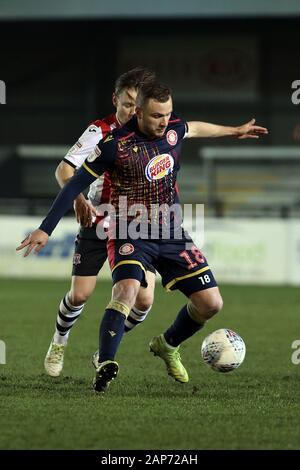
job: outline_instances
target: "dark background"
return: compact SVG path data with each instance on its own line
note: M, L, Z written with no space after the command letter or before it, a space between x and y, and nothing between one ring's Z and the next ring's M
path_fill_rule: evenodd
M188 120L195 119L229 125L240 125L255 116L258 123L270 128L270 135L258 143L264 146L292 146L300 144L300 107L291 103L291 82L300 78L299 63L299 17L271 18L228 18L125 20L80 20L0 21L1 68L0 79L6 82L7 104L0 106L0 211L6 212L7 200L14 207L13 199L18 198L18 209L25 200L26 212L35 212L35 198L48 204L58 188L52 175L63 154L49 158L41 155L40 159L20 156L19 145L71 146L78 138L90 121L112 112L111 96L115 79L121 73L137 65L149 66L174 89L175 111ZM215 141L204 140L187 141L184 148L185 163L199 163L199 146L241 144L228 138ZM244 141L243 145L257 145L253 140Z

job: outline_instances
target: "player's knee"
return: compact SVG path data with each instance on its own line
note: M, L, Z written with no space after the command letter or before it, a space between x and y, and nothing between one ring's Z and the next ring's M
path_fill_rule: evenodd
M143 293L139 292L136 298L135 307L140 311L145 312L150 310L153 304L154 298L152 294L150 293Z
M144 301L140 302L137 300L136 299L135 306L139 311L143 312L147 312L151 310L153 303L154 302L148 301L150 302Z
M210 303L209 301L207 313L209 317L210 318L218 313L219 313L223 306L223 301L221 297L217 297L219 298L213 299Z
M223 305L223 301L221 296L219 295L217 296L213 296L206 299L205 298L205 302L202 298L200 303L193 301L192 308L194 318L200 321L204 321L208 320L218 313L222 309Z
M211 318L218 313L219 313L223 306L223 301L221 297L219 296L208 300L205 305L204 311L203 313L207 320Z
M125 280L123 280L116 283L113 288L113 300L117 300L126 304L131 309L132 307L135 303L139 288L139 282L135 280L129 279Z
M76 290L74 291L70 291L69 294L69 299L72 305L75 306L79 306L85 303L87 303L86 302L90 296L90 291L80 290Z

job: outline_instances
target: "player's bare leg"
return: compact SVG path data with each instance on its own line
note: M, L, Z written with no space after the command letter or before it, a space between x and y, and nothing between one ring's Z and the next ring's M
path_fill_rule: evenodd
M205 322L221 310L223 303L218 287L213 287L207 289L198 291L189 296L189 302L181 309L172 325L162 334L153 338L150 343L150 350L164 360L169 375L179 382L184 383L188 382L189 378L186 370L181 362L179 351L180 344L187 339L192 336L204 326Z
M69 296L70 300L73 305L80 305L85 304L90 297L93 293L95 289L97 280L97 276L72 276L71 288L69 292Z
M155 279L156 277L154 273L150 271L146 271L147 288L141 286L137 295L135 303L126 319L124 324L125 332L131 331L134 327L142 323L146 318L151 309L154 299Z
M56 321L55 332L44 361L44 367L49 376L55 377L59 376L62 372L64 360L64 354L71 329L74 325L82 313L86 302L95 289L97 277L95 276L72 276L72 279L70 291L64 296L60 303Z
M97 280L97 276L72 276L72 281L70 290L60 302L59 310L56 321L56 326L54 335L45 358L44 365L46 371L51 377L56 377L61 374L63 367L65 350L71 330L82 313L86 302L93 293L95 289ZM152 307L154 294L155 282L155 274L148 270L147 275L148 288L141 287L138 294L136 301L124 325L125 332L130 331L136 326L144 321Z

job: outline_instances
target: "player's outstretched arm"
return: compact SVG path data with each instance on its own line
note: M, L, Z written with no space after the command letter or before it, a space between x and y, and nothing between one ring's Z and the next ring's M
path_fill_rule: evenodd
M101 151L99 148L99 153L102 159L99 159L93 155L89 156L80 168L71 179L61 190L54 202L48 214L41 224L39 228L26 238L17 249L18 250L28 247L25 253L26 257L32 250L39 251L44 247L48 240L45 235L50 236L58 223L63 216L72 205L75 198L86 188L101 175L106 171L110 171L113 167L116 154L117 142L112 135L106 138L101 145Z
M48 214L41 224L39 228L27 236L17 248L18 251L26 247L28 247L24 255L26 257L33 251L38 252L45 246L48 241L49 237L62 217L72 205L75 198L80 193L94 181L97 178L82 168L74 175L74 176L61 190L54 202Z
M84 194L80 193L74 201L74 209L77 222L84 227L88 227L92 226L93 221L93 217L97 215L96 209L92 206L90 202L85 198ZM55 176L57 181L61 188L74 176L75 172L75 167L66 161L62 160L57 167L55 172Z
M237 132L236 136L240 139L249 138L253 138L257 139L261 136L268 134L268 130L267 128L255 125L256 120L254 118L250 120L250 121L243 125L237 127Z
M39 229L37 229L26 237L16 249L17 251L21 250L26 247L28 247L23 256L26 257L34 250L35 253L37 253L47 244L49 237L49 235L43 231Z
M248 138L254 138L256 139L263 135L269 134L267 128L255 125L255 119L251 119L250 121L240 126L234 127L218 125L199 121L194 121L188 122L188 132L186 136L188 138L213 138L229 136L234 137L241 139Z
M58 165L55 171L55 177L61 189L62 188L63 188L74 175L75 174L76 168L69 163L65 162L67 161L62 160Z

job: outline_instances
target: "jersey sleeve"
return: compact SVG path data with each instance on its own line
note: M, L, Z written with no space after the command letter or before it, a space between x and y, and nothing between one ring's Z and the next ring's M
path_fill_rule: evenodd
M82 166L86 171L96 178L97 178L107 171L110 172L113 170L117 153L117 138L115 138L113 133L107 135L107 137L98 144L92 152L86 159Z
M64 187L60 191L52 205L46 217L43 221L39 228L45 232L50 236L58 223L63 216L72 205L73 202L80 192L90 185L95 179L92 175L83 170L83 168L80 168Z
M179 140L181 140L185 138L188 132L188 123L184 120L173 113L172 113L171 117L169 121L169 125L168 126L170 130L174 130L176 133Z
M93 123L86 129L75 144L69 150L63 159L66 162L70 165L75 168L79 168L90 154L92 153L99 141L103 139L110 130L110 128L105 122L101 121L96 121L97 125Z

